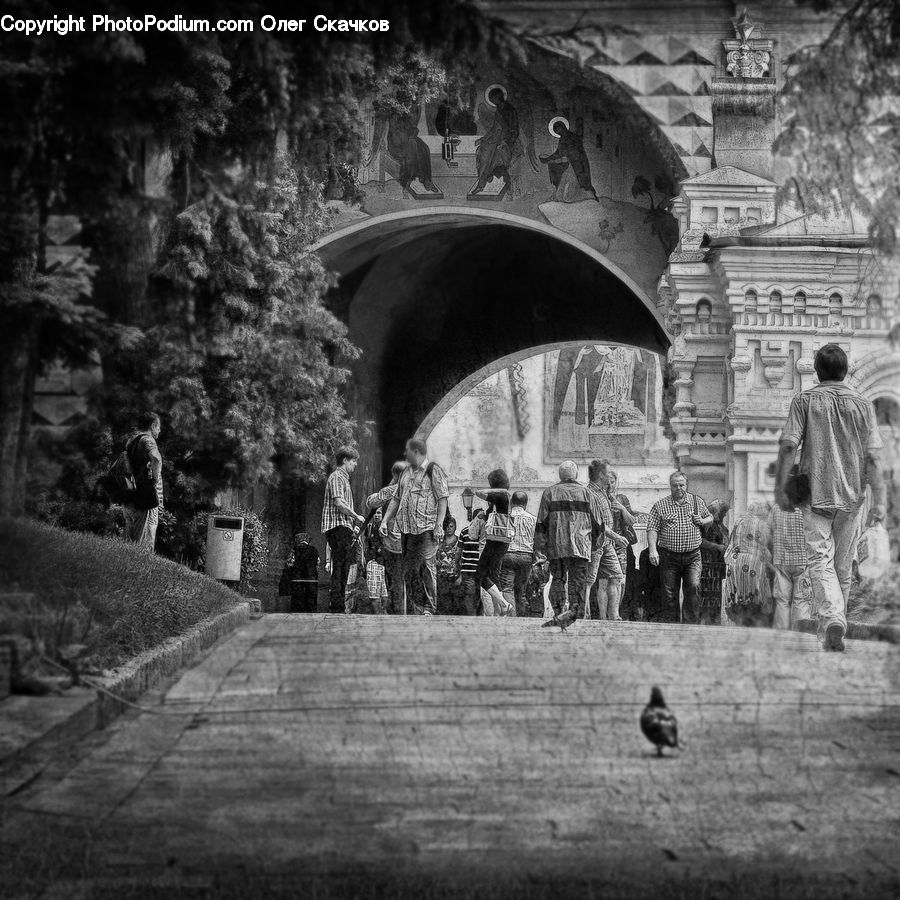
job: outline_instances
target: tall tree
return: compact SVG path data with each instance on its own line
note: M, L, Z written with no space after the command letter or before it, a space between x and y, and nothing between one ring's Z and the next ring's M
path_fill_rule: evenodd
M795 74L786 83L782 99L787 124L776 143L776 151L788 160L793 174L786 186L786 194L813 213L854 206L869 217L873 245L883 257L897 254L897 225L900 220L900 55L900 4L895 0L855 0L849 5L829 0L797 0L820 10L838 13L835 27L823 44L808 47L797 53Z

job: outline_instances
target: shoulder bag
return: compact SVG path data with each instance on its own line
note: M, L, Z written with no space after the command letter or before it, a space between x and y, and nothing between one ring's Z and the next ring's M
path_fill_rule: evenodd
M508 513L499 513L492 504L490 513L485 527L485 531L487 539L506 543L510 543L514 532L513 524Z

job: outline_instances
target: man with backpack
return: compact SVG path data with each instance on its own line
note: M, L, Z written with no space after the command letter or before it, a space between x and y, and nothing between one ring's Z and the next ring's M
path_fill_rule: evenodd
M404 575L408 599L413 598L415 614L435 615L437 609L436 603L437 589L436 562L437 547L443 538L443 522L446 514L449 494L446 475L438 465L427 460L425 440L414 438L406 442L405 455L408 466L399 479L396 491L388 507L380 529L382 537L389 535L395 516L402 538ZM411 588L418 574L421 578L425 595L424 606L420 605Z
M157 442L161 432L161 419L155 412L148 412L141 415L138 420L139 431L128 440L124 452L134 480L134 491L127 495L123 504L126 524L125 535L127 540L150 552L154 551L158 522L159 510L163 508L162 459Z

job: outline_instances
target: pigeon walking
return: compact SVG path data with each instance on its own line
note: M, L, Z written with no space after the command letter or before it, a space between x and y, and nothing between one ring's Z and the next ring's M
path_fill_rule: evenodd
M667 707L659 687L654 686L651 691L650 701L644 709L640 718L640 726L645 737L656 746L658 755L663 756L663 747L678 747L677 724L676 716Z
M541 627L559 626L562 632L563 632L578 619L577 610L571 608L553 616L553 618L543 623Z

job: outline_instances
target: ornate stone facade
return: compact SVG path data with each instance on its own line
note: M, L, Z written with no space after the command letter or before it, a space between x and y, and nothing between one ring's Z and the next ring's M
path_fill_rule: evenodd
M677 458L712 495L732 493L736 515L755 499L771 499L778 439L793 395L815 384L813 360L817 347L832 341L844 347L851 359L850 380L873 398L899 399L900 354L887 342L890 322L896 315L897 275L879 268L869 252L863 223L851 216L826 220L803 215L786 205L775 208L775 183L730 165L684 181L674 207L683 235L660 286L660 305L682 324L670 354L677 392L672 424Z

